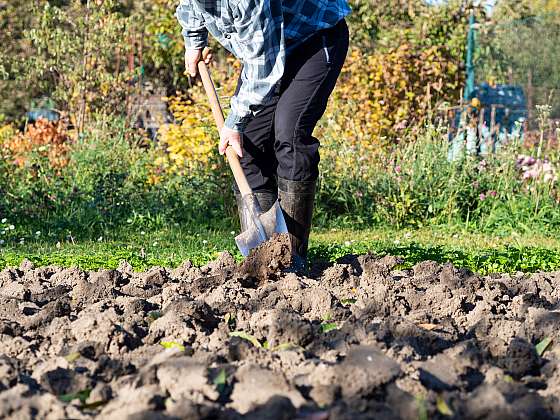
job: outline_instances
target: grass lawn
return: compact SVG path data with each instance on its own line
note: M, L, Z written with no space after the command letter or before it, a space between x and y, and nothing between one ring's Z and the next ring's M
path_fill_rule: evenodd
M527 272L560 270L560 238L524 234L501 237L477 233L468 233L446 227L415 230L393 230L389 229L353 230L335 229L314 231L311 240L310 255L312 259L327 259L333 261L346 254L371 252L381 255L390 254L403 257L407 267L427 259L443 262L449 261L460 267L465 267L480 273L510 272L521 271ZM62 240L56 238L27 240L24 244L8 244L0 249L0 268L19 265L22 259L26 258L38 265L78 266L83 269L115 268L125 258L136 270L143 270L154 265L173 267L188 259L201 266L215 257L220 252L226 250L241 258L235 247L233 232L215 231L192 231L175 227L148 232L138 232L127 229L112 231L111 236L88 241L74 241L70 236Z

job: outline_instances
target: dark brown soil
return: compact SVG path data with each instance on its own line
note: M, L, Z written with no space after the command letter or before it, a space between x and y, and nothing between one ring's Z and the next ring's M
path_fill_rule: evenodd
M478 276L464 270L427 261L409 270L395 270L399 260L392 257L350 256L331 266L316 266L309 278L279 271L286 264L284 244L280 238L272 248L259 251L239 268L228 253L204 267L195 267L188 262L173 270L156 267L144 273L134 273L124 261L118 270L91 272L51 267L34 268L30 263L0 272L0 418L204 419L393 419L444 418L469 419L560 419L560 273ZM546 337L553 342L541 356L534 346Z
M239 268L239 273L243 275L247 275L258 279L261 284L271 279L274 279L275 274L280 270L287 268L291 265L292 261L290 249L290 240L288 234L277 234L251 251L249 255L243 262Z

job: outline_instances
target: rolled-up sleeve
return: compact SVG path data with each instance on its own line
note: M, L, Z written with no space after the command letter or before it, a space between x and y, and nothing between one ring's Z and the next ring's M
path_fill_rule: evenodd
M231 129L242 132L251 116L259 111L273 95L274 91L284 72L285 60L285 50L283 28L282 5L281 0L241 0L236 9L235 26L239 40L240 50L238 55L244 64L241 76L242 84L238 93L231 99L231 110L224 125Z
M176 17L182 28L182 33L186 49L201 49L207 46L208 42L208 32L204 24L204 20L196 11L192 4L192 0L181 0L176 10Z

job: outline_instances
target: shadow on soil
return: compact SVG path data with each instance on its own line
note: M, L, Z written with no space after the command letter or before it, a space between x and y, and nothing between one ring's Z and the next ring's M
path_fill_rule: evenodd
M466 252L462 250L441 246L426 246L416 243L401 245L386 245L373 243L369 244L365 243L352 246L347 246L336 244L318 244L310 249L310 259L316 261L325 261L334 262L350 254L364 254L370 252L378 256L390 255L397 256L403 259L402 268L409 268L420 262L429 260L444 264L449 262L458 267L467 268L475 272L482 274L506 272L522 272L551 271L560 270L560 253L554 250L532 247L514 247L510 246L499 249L482 249L478 251Z

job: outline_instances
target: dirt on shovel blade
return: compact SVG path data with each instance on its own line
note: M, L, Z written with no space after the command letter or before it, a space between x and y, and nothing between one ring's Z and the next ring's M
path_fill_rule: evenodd
M292 262L290 243L290 239L288 234L277 234L251 251L239 268L239 273L256 278L262 283L272 278L281 270L289 267Z
M479 276L454 267L426 261L408 270L397 270L398 258L348 255L339 264L316 266L310 278L281 272L284 253L281 238L272 254L280 259L262 272L259 253L239 268L227 252L205 267L195 267L188 262L173 270L155 267L145 273L135 273L124 261L117 270L93 272L52 267L34 268L30 262L0 272L0 418L201 419L400 419L448 418L465 419L560 419L560 273Z

